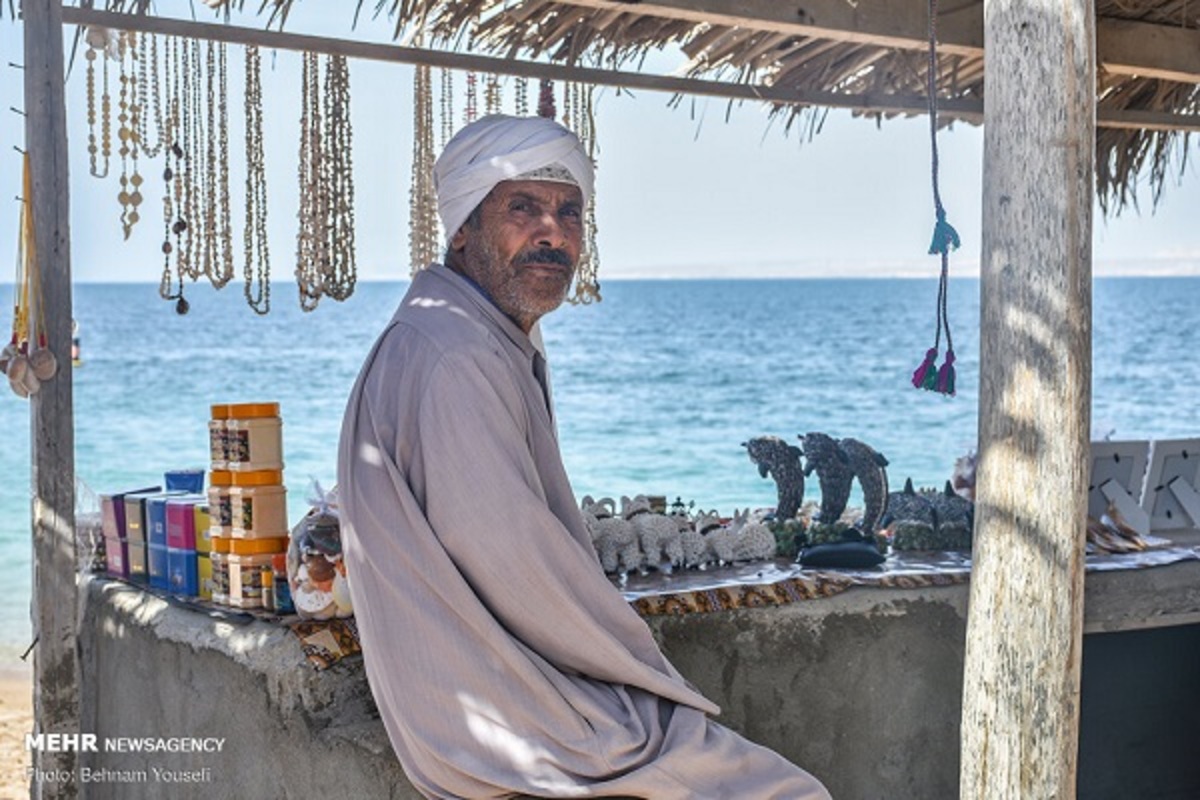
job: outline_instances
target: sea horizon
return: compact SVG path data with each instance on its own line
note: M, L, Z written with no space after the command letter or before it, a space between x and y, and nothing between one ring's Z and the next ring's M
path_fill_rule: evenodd
M979 374L979 278L952 277L948 304L958 362L958 394L954 399L913 389L909 380L933 340L937 280L835 278L801 279L727 277L698 279L605 279L603 303L561 309L544 320L564 462L578 497L654 494L721 511L774 505L774 484L760 477L739 443L759 434L793 438L810 430L863 440L887 456L892 485L942 486L957 460L976 444ZM76 283L72 313L80 324L83 366L73 372L76 475L91 492L110 492L157 483L166 469L207 467L207 422L211 403L273 400L282 404L289 523L303 516L312 478L327 488L336 481L336 444L345 402L362 361L399 303L407 279L363 281L375 290L357 292L344 304L323 301L315 313L304 314L297 305L294 286L276 283L270 315L259 318L248 309L238 285L217 293L205 284L186 287L192 311L180 317L149 282ZM1093 439L1200 438L1200 276L1140 278L1099 278L1094 282ZM10 433L10 445L0 453L0 555L17 568L8 592L0 595L0 652L17 655L28 646L31 555L29 524L30 430L28 403L11 395L0 401L0 422ZM805 496L816 499L815 479Z

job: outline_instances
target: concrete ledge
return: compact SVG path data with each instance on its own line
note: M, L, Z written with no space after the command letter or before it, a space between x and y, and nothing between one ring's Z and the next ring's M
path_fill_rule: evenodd
M360 658L348 659L321 673L309 666L294 635L282 627L254 621L238 626L177 606L121 583L91 578L81 589L82 730L105 737L223 737L222 753L85 753L80 767L146 776L143 781L88 783L83 796L101 798L204 798L285 797L418 798L395 759L370 695ZM683 674L723 708L721 722L800 764L821 778L838 800L955 798L958 784L959 728L968 584L916 589L852 589L833 597L776 607L647 619L663 649ZM1080 797L1200 796L1200 763L1184 752L1200 737L1200 717L1172 712L1200 704L1200 625L1200 561L1143 570L1088 574L1085 617L1091 636L1085 636ZM208 771L204 782L168 786L154 781L152 769ZM1153 686L1136 679L1154 673Z
M224 740L221 753L105 752L81 755L78 779L82 796L98 798L241 798L327 797L420 799L396 761L369 692L360 658L347 659L320 673L308 663L295 636L283 627L258 621L236 626L172 604L125 584L90 578L81 589L82 729L97 734L99 743L110 737L213 737ZM167 784L153 771L189 773L199 781ZM85 767L105 780L83 783Z

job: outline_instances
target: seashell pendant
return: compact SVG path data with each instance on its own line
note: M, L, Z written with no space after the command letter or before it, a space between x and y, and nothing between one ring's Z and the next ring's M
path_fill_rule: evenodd
M36 394L41 389L41 382L32 369L27 369L23 377L20 382L28 393L30 395Z
M52 351L46 348L42 348L31 353L29 357L29 365L33 373L39 381L45 382L51 379L56 375L58 367L57 360Z
M24 354L16 353L9 362L6 373L11 381L17 382L21 382L24 378L29 369L29 364L28 359Z

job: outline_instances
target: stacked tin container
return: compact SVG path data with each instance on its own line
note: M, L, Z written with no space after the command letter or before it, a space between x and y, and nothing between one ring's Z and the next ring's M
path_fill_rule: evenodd
M278 403L213 404L209 427L212 470L208 495L212 601L240 608L270 608L272 592L263 590L273 583L272 567L274 556L286 552L288 541L286 490L283 483L282 429Z

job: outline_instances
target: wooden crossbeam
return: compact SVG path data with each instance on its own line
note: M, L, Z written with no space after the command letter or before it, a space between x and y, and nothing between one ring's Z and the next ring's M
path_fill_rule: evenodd
M853 4L844 0L806 0L801 4L762 0L642 0L634 4L617 0L554 0L560 4L610 11L618 10L667 19L768 31L777 33L917 51L928 47L928 0L875 0ZM1109 73L1200 84L1200 30L1101 17L1096 22L1099 69ZM940 8L938 19L938 47L947 54L981 57L983 50L983 2L972 2Z
M156 16L123 14L83 8L63 7L63 23L178 36L266 48L344 56L352 58L516 76L588 83L597 85L739 100L760 101L843 109L870 114L921 114L927 112L927 100L924 96L875 93L854 95L819 91L800 91L761 84L739 83L564 65L289 33L222 24L201 23ZM1106 128L1187 131L1200 130L1200 115L1153 112L1108 111L1100 109L1097 124ZM983 103L972 99L939 100L939 116L981 125L983 119Z

